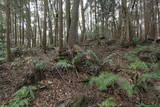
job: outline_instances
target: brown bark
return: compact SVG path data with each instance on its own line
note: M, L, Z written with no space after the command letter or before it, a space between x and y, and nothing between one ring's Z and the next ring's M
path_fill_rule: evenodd
M63 47L63 5L62 0L59 0L59 13L58 17L59 21L59 47L61 51Z
M6 0L6 25L7 23L6 32L7 46L7 48L6 53L7 51L6 55L7 61L11 61L11 48L10 50L11 46L10 42L11 30L11 0Z
M78 19L79 15L79 6L80 0L74 0L73 2L72 17L71 21L71 25L69 33L69 46L72 47L73 47L73 46L76 42L78 40L76 40L78 36L78 21L79 17Z

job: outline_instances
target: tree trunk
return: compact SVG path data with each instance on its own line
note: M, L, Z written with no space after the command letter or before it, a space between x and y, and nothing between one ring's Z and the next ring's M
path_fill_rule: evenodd
M6 55L7 61L11 61L11 49L9 48L11 48L10 44L11 46L10 42L11 30L11 0L6 0L6 26L7 24L6 30L6 34L7 44L7 48L6 53L7 51Z
M59 21L59 47L61 51L63 47L63 5L62 0L59 0L59 13L58 17Z
M71 5L70 0L66 0L66 17L67 31L67 44L68 42L69 36L69 32L71 23L71 19L70 10L71 6L69 5Z
M73 2L72 17L71 21L71 25L69 33L69 46L72 48L76 41L76 39L78 36L78 21L79 17L78 19L79 15L79 6L80 0L74 0Z
M48 0L44 0L44 17L43 30L43 48L45 52L47 47L46 45L48 44L46 44L47 42L47 33L46 35L47 27L47 12Z
M84 40L86 31L85 22L85 17L84 13L85 15L85 10L83 4L83 0L81 0L81 8L82 22L82 28L81 41L82 43Z

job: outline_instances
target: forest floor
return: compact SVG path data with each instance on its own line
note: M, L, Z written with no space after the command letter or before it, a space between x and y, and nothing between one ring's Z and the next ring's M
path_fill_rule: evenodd
M81 96L86 96L90 99L88 106L86 107L99 107L99 104L106 99L111 96L114 96L114 101L115 101L120 104L121 107L136 107L136 105L141 101L138 101L143 99L144 103L156 101L154 100L159 98L152 98L153 94L154 93L146 93L142 95L141 94L141 98L137 97L138 96L128 97L123 91L117 90L119 89L114 89L111 87L106 91L100 91L94 86L89 85L83 82L94 75L97 75L93 73L86 68L83 68L78 71L78 73L71 71L72 72L62 73L59 71L62 74L60 75L55 71L47 72L45 73L46 77L47 78L37 83L44 85L46 87L35 92L36 96L36 99L31 103L32 107L58 107L59 104L63 103L69 99L75 98ZM11 98L13 98L15 92L21 87L25 80L28 73L32 71L34 69L31 69L35 61L40 60L45 62L49 66L54 66L55 62L54 59L57 55L57 54L56 50L48 50L47 53L43 53L43 51L39 49L36 49L31 52L26 53L20 57L17 57L13 62L9 62L1 64L0 67L0 105L6 104ZM119 45L118 44L104 45L105 44L100 45L92 41L93 42L86 43L82 46L81 47L86 50L93 50L100 59L104 59L110 55L114 53L116 54L112 56L116 59L118 59L114 62L113 66L109 68L107 72L114 72L112 73L121 72L123 68L128 68L129 62L125 59L123 57L125 54L134 49L133 47L127 48L123 48ZM51 72L55 72L51 74ZM122 75L125 76L125 74ZM127 79L127 74L126 77Z

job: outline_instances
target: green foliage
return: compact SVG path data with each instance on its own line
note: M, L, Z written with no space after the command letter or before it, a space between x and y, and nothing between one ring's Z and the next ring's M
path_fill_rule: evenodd
M128 61L132 62L136 62L135 61L140 59L137 57L137 56L139 52L147 50L147 51L151 51L153 55L159 54L160 52L160 48L156 46L142 46L138 45L137 48L136 48L131 51L129 51L126 55L125 53L124 59L125 57Z
M101 104L98 105L101 107L118 107L118 104L114 102L112 97L109 98L101 103Z
M5 62L7 60L5 58L1 57L0 58L0 62Z
M57 62L55 66L58 67L68 69L73 67L73 66L70 61L66 60L59 60L59 62Z
M102 90L106 90L109 86L112 86L116 84L118 85L120 89L126 90L129 96L132 96L133 92L133 89L134 85L128 82L128 80L120 76L114 74L112 73L105 72L101 73L98 77L95 77L91 78L90 83L91 84L95 83L97 85L98 89L104 91Z
M140 42L140 38L138 37L133 37L132 40L133 45L135 45L135 46L139 44Z
M4 44L0 42L0 62L4 62L5 60L5 48L6 48Z
M35 69L39 71L43 71L44 72L48 70L48 68L46 64L43 62L42 61L38 62L35 66Z
M5 55L5 45L4 44L0 42L0 57L4 57Z
M112 65L114 64L115 60L115 58L114 57L118 54L115 53L113 53L111 54L104 59L103 59L102 63L105 64L106 63Z
M117 78L117 76L112 74L112 73L103 72L102 74L101 74L97 77L95 77L91 78L90 83L93 84L95 82L99 90L106 90L107 88L108 87L112 85L114 85L115 82Z
M137 71L138 70L146 72L150 71L149 70L149 69L146 63L139 60L134 61L136 62L130 64L130 68L136 70Z
M75 56L72 60L72 64L80 63L81 61L82 56Z
M158 72L149 72L151 73L142 74L140 80L139 78L139 82L146 82L152 79L160 80L160 73Z
M35 97L33 91L29 88L24 86L24 87L21 88L21 89L17 91L15 97L10 101L8 105L4 105L3 107L29 107L29 102L34 99L35 99Z
M139 107L159 107L155 104L146 104L142 103L137 106Z
M94 61L94 63L100 63L100 60L94 51L90 50L87 50L86 55L87 53L88 59L93 59Z

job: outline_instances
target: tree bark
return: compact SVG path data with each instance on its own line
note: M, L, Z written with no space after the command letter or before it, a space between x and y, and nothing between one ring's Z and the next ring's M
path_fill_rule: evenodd
M7 51L6 49L7 54L6 55L7 61L11 61L11 48L10 50L11 46L10 42L11 30L11 0L6 0L6 25L7 23L6 32L7 46Z
M62 0L59 0L59 13L58 17L59 21L59 47L61 51L63 47L63 5Z
M78 36L78 21L79 17L78 19L79 15L79 6L80 0L74 0L73 3L72 16L70 29L69 34L69 45L72 49L73 45L78 41L76 40Z

